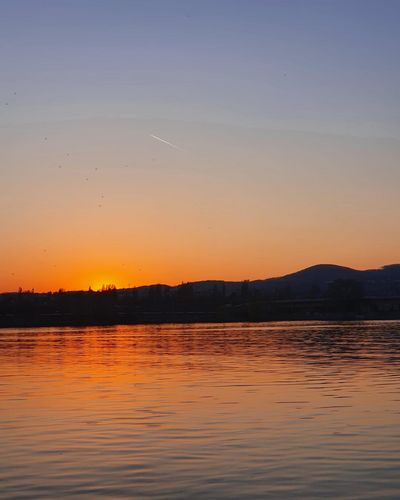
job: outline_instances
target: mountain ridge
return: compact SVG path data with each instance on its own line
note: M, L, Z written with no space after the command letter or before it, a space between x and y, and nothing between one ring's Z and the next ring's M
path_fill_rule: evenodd
M374 269L361 270L329 263L313 265L285 275L262 279L237 281L215 280L202 280L185 282L179 285L153 284L121 289L123 291L135 290L139 293L155 287L160 287L171 290L184 286L191 286L195 294L205 293L216 287L224 288L226 294L238 292L244 286L264 292L271 291L277 287L291 287L293 292L302 296L308 292L311 287L319 287L323 292L333 282L337 280L354 280L362 283L366 295L382 296L400 294L400 264L390 264Z

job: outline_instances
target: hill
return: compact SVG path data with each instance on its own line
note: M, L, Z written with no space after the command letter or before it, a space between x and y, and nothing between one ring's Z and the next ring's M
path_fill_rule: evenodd
M383 297L387 296L400 295L400 264L391 264L378 269L358 270L332 264L318 264L284 276L257 280L236 282L219 280L210 280L186 283L191 286L195 295L205 295L216 292L223 292L228 295L234 293L240 293L244 287L249 291L258 292L265 294L281 293L281 295L290 292L291 297L302 298L323 294L335 280L352 280L362 283L365 295ZM149 289L159 287L173 291L179 289L182 285L175 286L161 285L149 285L135 288L139 295L147 294Z

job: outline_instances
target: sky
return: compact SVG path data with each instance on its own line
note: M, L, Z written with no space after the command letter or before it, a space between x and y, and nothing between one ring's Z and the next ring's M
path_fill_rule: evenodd
M399 1L381 0L278 0L95 0L0 0L0 292L34 288L38 291L97 288L112 283L119 287L211 279L239 280L265 278L284 274L318 263L334 263L362 269L400 262L400 232L396 229L400 214L400 63Z

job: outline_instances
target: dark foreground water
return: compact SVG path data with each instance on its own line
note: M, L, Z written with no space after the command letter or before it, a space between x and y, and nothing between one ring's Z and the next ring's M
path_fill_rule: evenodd
M400 498L400 322L362 322L358 323L294 323L219 325L190 325L20 329L0 330L0 496L7 499L106 498L230 498Z

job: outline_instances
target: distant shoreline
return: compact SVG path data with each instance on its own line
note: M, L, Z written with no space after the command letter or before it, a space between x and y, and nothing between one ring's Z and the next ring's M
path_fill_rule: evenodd
M273 279L236 282L216 281L189 282L173 287L159 284L131 289L118 289L111 284L100 291L63 291L36 294L33 290L20 290L16 293L0 294L0 328L21 327L116 325L191 323L221 323L316 320L320 321L371 320L400 319L400 265L389 265L376 270L359 271L327 264L313 266L293 274Z
M0 329L15 328L69 327L83 327L137 325L151 325L213 323L217 324L230 323L257 323L280 322L311 321L329 322L332 321L351 321L349 322L381 320L380 321L400 320L400 313L380 313L370 314L342 313L319 315L306 314L274 315L256 318L245 315L235 318L221 317L215 314L197 312L193 313L184 312L165 315L154 313L144 313L139 316L127 318L120 317L101 319L65 316L45 315L32 318L15 318L17 317L0 318Z

